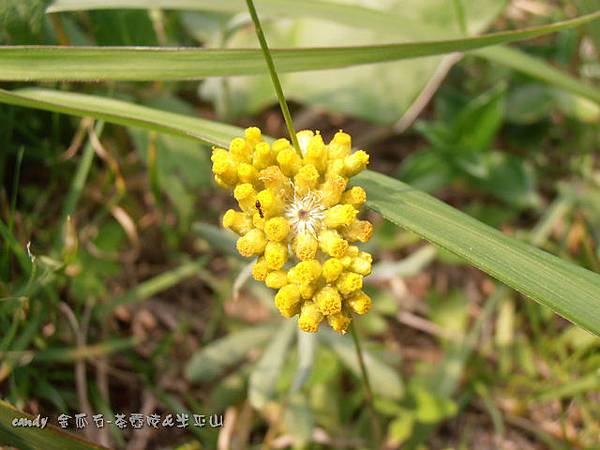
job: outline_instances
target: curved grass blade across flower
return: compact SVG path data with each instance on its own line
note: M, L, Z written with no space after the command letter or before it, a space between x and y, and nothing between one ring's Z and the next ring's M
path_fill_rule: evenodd
M264 74L265 69L261 51L254 49L172 49L149 47L67 47L45 46L0 46L0 80L7 81L61 80L80 81L125 80L131 81L196 79L212 76L230 76ZM573 19L542 26L458 39L366 46L287 49L272 49L271 53L280 72L287 72L341 68L356 65L378 63L480 49L485 47L532 38L586 24L600 18L600 11Z
M369 198L368 206L382 214L385 218L466 259L469 263L528 296L549 307L554 311L600 337L600 275L591 272L508 236L476 220L427 194L396 180L367 170L357 177L356 181L365 189ZM11 92L0 90L0 102L66 113L81 116L89 116L124 125L136 126L185 136L219 146L226 146L233 137L243 135L243 130L223 124L162 111L102 97L39 89L25 89Z

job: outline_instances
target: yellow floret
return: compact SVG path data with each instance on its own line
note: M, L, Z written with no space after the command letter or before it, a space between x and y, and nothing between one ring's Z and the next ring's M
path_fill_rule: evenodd
M215 175L219 177L219 180L227 185L232 186L237 183L237 165L228 159L218 159L213 162L212 170Z
M290 230L290 226L288 221L283 217L274 217L266 221L264 228L265 233L268 239L272 241L282 241L286 239L288 235Z
M321 200L322 205L328 208L333 206L339 203L342 197L342 195L347 184L347 179L339 175L333 175L328 177L325 182L321 184L320 189L322 195Z
M362 149L350 155L345 157L344 162L344 172L347 177L351 177L355 175L361 171L365 169L369 161L369 155L365 152Z
M339 233L335 230L325 230L320 233L319 238L319 244L322 251L330 256L338 258L343 257L348 247L348 242L341 237Z
M363 277L361 275L351 272L343 272L337 280L335 284L337 288L342 295L347 296L352 293L362 288L363 281Z
M357 273L364 276L371 274L372 264L372 257L369 253L361 252L358 256L354 258L348 268L353 272Z
M265 281L268 275L268 266L266 261L263 257L259 257L257 261L252 268L252 274L253 278L257 281Z
M240 235L244 235L253 228L252 220L248 215L234 210L230 209L224 214L222 223L224 227L231 230L236 233Z
M283 199L279 196L274 194L272 190L266 189L259 192L256 196L256 201L258 201L261 209L265 217L268 218L281 215L284 209L284 203ZM256 203L255 206L256 209Z
M261 214L260 214L257 209L252 215L252 223L254 227L260 229L264 231L266 221L265 217L261 217Z
M335 314L341 312L342 303L342 299L338 290L332 287L324 287L319 290L315 296L315 302L319 308L320 312L324 315L328 315Z
M280 167L282 172L287 176L292 177L296 174L302 165L301 159L295 150L291 148L287 148L280 151L277 155L277 161Z
M253 147L257 144L262 141L262 139L261 130L257 127L248 127L250 128L246 128L244 133L245 135L246 142L252 147Z
M251 162L252 149L243 138L234 138L230 143L229 150L230 156L235 160L239 162Z
M355 186L342 194L341 201L343 203L351 204L354 208L359 209L363 205L366 200L366 192L361 186Z
M302 166L294 178L295 189L298 194L302 195L306 195L310 191L316 188L319 181L319 173L313 164L307 164Z
M300 312L301 299L296 285L286 285L279 289L279 290L275 296L275 305L283 316L289 318Z
M237 175L240 182L253 184L257 181L258 173L256 169L253 165L246 163L241 163L238 167L237 171Z
M345 176L345 168L344 159L334 159L328 161L327 170L325 176L326 180L327 179L337 176Z
M292 249L297 258L302 261L314 259L316 255L318 248L319 244L317 240L313 235L308 232L304 232L297 235L293 240L292 245Z
M342 272L344 268L341 262L338 258L331 258L326 260L322 267L322 275L326 282L330 283L336 280Z
M289 140L285 138L280 138L273 142L272 147L271 145L272 153L275 157L283 150L292 148Z
M326 227L330 228L334 228L351 225L355 220L356 216L358 212L353 206L346 204L340 204L328 209L325 214L324 223Z
M322 271L321 264L316 260L311 260L307 261L303 261L299 263L288 271L288 280L293 283L301 285L307 285L312 283L317 280L320 276Z
M323 318L316 304L310 301L306 301L302 306L300 315L298 320L298 324L299 328L306 332L313 333L317 332L319 326Z
M269 273L264 280L266 286L273 289L279 289L287 284L287 271L283 270L278 270Z
M336 314L330 315L326 317L329 324L335 331L341 334L345 334L351 322L351 318L347 315L342 312Z
M239 252L242 256L249 257L255 255L262 254L265 248L267 241L262 231L258 229L254 228L238 239L236 245Z
M314 283L312 284L300 285L299 287L299 291L302 299L308 300L312 299L317 288L317 287Z
M229 159L229 153L226 149L215 147L212 148L211 161L213 162L217 161L221 161Z
M343 158L349 154L351 150L351 136L345 133L340 130L340 131L335 134L331 142L329 143L328 148L329 159L338 159Z
M344 238L351 242L359 241L361 242L365 242L369 241L372 235L373 231L373 227L371 223L365 220L359 220L355 221L348 226L342 229L342 234Z
M367 313L370 309L372 304L371 298L366 294L362 291L358 291L346 299L347 304L352 310L358 314L363 314Z
M264 256L270 270L280 270L287 261L288 257L288 250L287 246L279 242L269 241L265 247Z
M327 166L327 157L328 159L327 149L324 143L321 135L318 133L309 140L308 144L304 153L304 158L305 162L313 165L320 173L324 173Z
M269 144L264 142L259 142L256 146L252 158L252 163L255 168L259 170L266 168L272 165L274 161Z
M234 197L238 202L239 205L242 210L248 213L253 213L256 209L255 203L257 196L256 192L252 184L248 183L243 183L237 185L234 190Z
M303 155L305 154L309 143L311 139L314 135L314 132L311 130L302 130L298 132L297 131L296 135L299 145L301 151Z
M291 183L289 178L285 176L279 167L275 165L267 167L259 172L259 180L263 182L266 189L270 189L274 192L278 192L283 189L285 191L291 190Z

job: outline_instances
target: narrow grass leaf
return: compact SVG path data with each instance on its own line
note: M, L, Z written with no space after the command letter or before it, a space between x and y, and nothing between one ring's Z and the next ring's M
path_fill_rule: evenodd
M214 341L207 346L194 353L185 369L185 377L192 382L196 382L200 383L213 381L223 375L228 369L241 362L246 356L251 349L262 346L266 341L273 337L278 323L275 324L272 323L261 326L254 326L241 331L232 333L221 339Z
M250 375L248 399L254 408L261 410L273 399L280 374L294 336L297 328L295 321L285 321L281 325Z
M21 450L100 450L106 448L85 440L75 435L62 431L53 425L48 424L42 429L35 427L14 427L13 421L20 418L33 420L37 418L17 410L13 406L6 402L0 400L0 444L17 448Z
M137 81L148 80L174 80L195 79L212 76L228 76L264 74L265 66L259 49L170 49L154 47L72 47L50 46L2 46L0 50L0 80L7 81L59 80L82 81L121 80ZM532 38L586 24L600 18L600 11L573 19L546 25L464 38L368 46L332 47L288 49L273 49L272 54L279 72L333 69L356 65L377 63L474 50L490 46Z
M398 373L391 367L384 362L374 356L369 352L363 349L364 358L373 391L378 394L387 398L394 399L399 399L403 396L404 388ZM332 349L346 367L359 377L361 377L361 373L359 363L353 343L351 339L347 339L329 329L323 328L319 331L318 337Z

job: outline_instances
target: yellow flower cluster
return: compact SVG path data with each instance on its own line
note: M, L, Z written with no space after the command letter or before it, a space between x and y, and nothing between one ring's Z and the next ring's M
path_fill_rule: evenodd
M242 256L257 258L252 270L253 278L278 291L274 303L282 315L289 318L298 314L298 326L306 332L315 332L324 318L336 332L345 333L351 321L351 313L364 314L371 308L371 298L362 291L363 277L371 272L372 256L351 243L369 241L373 228L369 221L357 219L357 215L366 198L366 192L360 187L347 188L348 179L365 168L369 160L368 154L361 150L351 152L351 137L340 130L327 145L319 133L306 130L297 133L302 158L287 139L279 139L270 144L264 141L258 128L252 127L245 130L245 138L234 138L227 149L213 148L212 158L214 178L220 186L231 191L241 210L228 209L223 218L223 226L238 234L237 249Z

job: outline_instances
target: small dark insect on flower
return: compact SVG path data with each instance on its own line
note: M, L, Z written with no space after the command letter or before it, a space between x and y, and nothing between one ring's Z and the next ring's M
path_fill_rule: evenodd
M256 200L255 206L258 211L260 218L264 218L264 214L262 210L261 204L259 200Z

